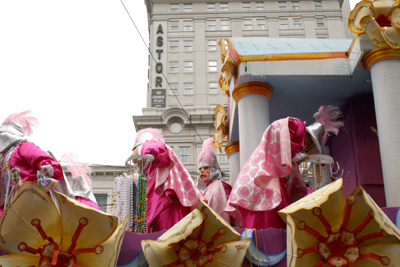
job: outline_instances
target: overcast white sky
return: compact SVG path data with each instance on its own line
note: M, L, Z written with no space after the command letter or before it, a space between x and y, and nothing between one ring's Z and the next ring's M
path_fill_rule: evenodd
M40 123L38 130L29 139L44 150L51 150L59 159L63 153L77 153L84 162L98 164L122 165L130 155L136 133L131 115L142 115L142 109L146 103L148 52L119 0L2 0L0 7L0 124L10 113L32 110L32 114L38 118ZM146 42L148 43L147 15L144 0L123 0ZM359 1L351 1L352 8Z
M40 125L37 131L28 139L45 150L50 150L59 158L63 153L75 152L84 162L100 164L122 165L130 155L134 143L135 131L131 115L141 115L146 102L148 54L145 46L119 0L12 0L0 2L0 124L11 113L29 110L38 118ZM147 14L143 0L123 0L147 43L148 39Z

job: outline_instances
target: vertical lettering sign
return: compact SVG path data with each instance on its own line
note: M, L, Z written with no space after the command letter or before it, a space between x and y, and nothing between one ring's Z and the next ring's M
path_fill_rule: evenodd
M155 76L155 88L157 89L152 89L152 92L151 107L155 107L164 108L166 107L166 90L163 86L163 79L162 75L163 69L163 63L159 61L158 61L155 66L156 75ZM163 28L161 24L159 24L156 34L157 37L156 40L157 49L155 51L157 55L157 60L162 60L162 56L163 50L162 48L164 43L163 38Z

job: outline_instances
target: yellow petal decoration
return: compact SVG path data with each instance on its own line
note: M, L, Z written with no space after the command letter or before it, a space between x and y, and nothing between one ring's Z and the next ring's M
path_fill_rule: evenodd
M215 111L216 121L214 124L216 131L214 135L214 147L219 148L223 147L222 146L223 140L227 132L226 116L226 112L224 107L220 105L219 105L213 110Z
M396 227L365 191L360 187L356 188L348 198L344 198L341 178L278 212L287 223L287 254L289 267L302 266L318 267L327 266L351 267L356 266L397 266L399 261L400 232Z
M14 255L16 254L12 255L9 255L1 257L1 262L2 266L38 266L39 264L40 257L36 256Z
M392 24L392 26L398 28L396 27L400 27L400 8L397 8L393 10L390 16Z
M348 25L351 31L357 34L368 34L372 42L379 48L385 48L389 47L393 49L400 49L400 31L396 30L400 27L400 11L399 9L400 1L386 0L377 0L373 1L360 1L351 12L349 18L349 23Z
M40 267L49 266L115 266L124 232L124 223L116 232L117 224L117 218L85 206L59 193L55 193L58 204L62 211L61 215L53 200L41 187L34 183L26 182L21 187L12 200L0 219L0 248L10 253L10 255L0 257L0 266L36 266Z
M383 27L385 28L381 28L382 35L387 44L388 43L391 48L395 49L399 49L400 47L400 28L390 27L391 28Z
M200 200L196 209L190 214L189 214L155 241L151 240L143 240L141 244L147 261L151 267L155 267L168 266L166 267L189 266L218 266L222 267L235 266L241 266L246 252L249 245L249 241L234 241L239 239L241 235L238 233L207 205Z
M27 255L33 255L27 252L22 252L18 249L18 245L22 242L29 244L34 247L40 247L48 243L47 241L43 239L36 227L32 224L33 220L39 220L42 229L46 229L47 236L53 237L55 243L61 243L61 237L60 233L62 229L61 221L54 203L48 194L40 187L33 183L28 182L14 195L13 202L4 212L0 219L0 247L5 251L11 254L15 253Z
M63 223L63 245L68 248L73 242L73 237L76 231L81 224L80 219L84 218L86 225L82 229L79 237L82 242L77 243L75 249L84 248L88 248L104 242L113 234L118 226L118 220L116 217L91 208L77 201L57 192L55 192L58 201L60 205L60 211Z
M110 266L114 267L116 265L120 251L120 250L125 233L125 228L128 221L129 216L126 216L123 223L119 225L115 232L112 235L106 242L102 243L103 253L95 257L90 254L81 254L76 263L81 266L86 266L97 267Z
M370 16L365 16L362 20L361 18L360 24L366 31L366 32L376 47L383 48L388 47L388 45L383 37L381 33L381 28L374 18Z
M364 1L360 1L351 12L349 18L349 26L352 32L359 34L365 33L363 28L361 27L360 22L360 21L363 17L368 16L374 17L374 11L371 4Z

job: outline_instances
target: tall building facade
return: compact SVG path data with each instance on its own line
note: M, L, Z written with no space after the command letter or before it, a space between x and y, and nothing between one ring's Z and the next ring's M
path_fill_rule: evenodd
M209 1L181 0L177 1L163 0L144 0L147 7L150 42L149 71L149 81L147 91L147 104L142 116L132 116L137 131L146 127L162 128L167 145L172 147L195 179L198 174L197 157L201 150L202 141L213 136L215 116L214 109L219 104L227 107L227 97L219 86L220 71L222 66L218 44L221 38L228 39L232 37L259 37L324 38L339 39L354 38L347 26L350 9L349 0L306 1ZM222 151L215 149L222 170L229 176L229 164L223 147Z

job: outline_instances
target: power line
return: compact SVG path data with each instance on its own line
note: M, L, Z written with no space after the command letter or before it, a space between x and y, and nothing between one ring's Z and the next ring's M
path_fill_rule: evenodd
M141 38L149 53L153 59L156 64L157 62L152 52L151 52L139 30L130 14L123 2L122 0L120 0L120 1L128 15L133 24ZM175 93L175 90L172 89L173 94L177 100L181 108L185 113L187 116L189 120L190 125L193 127L196 133L202 142L203 142L202 138L201 137L197 131L195 126L192 123L190 114L185 110L179 99ZM164 72L161 72L162 75L166 81L169 87L170 90L171 88L170 84L164 73Z

